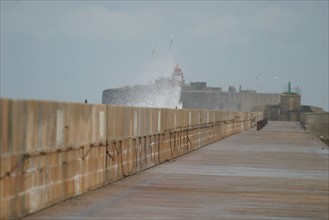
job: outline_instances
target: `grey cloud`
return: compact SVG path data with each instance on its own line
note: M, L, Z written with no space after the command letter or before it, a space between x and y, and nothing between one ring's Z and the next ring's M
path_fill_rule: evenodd
M80 38L94 41L127 40L135 40L148 38L150 30L156 31L160 25L161 19L151 11L142 9L131 12L127 10L118 10L114 11L102 6L98 6L84 7L80 6L74 7L71 6L64 9L62 5L60 8L43 7L37 6L27 10L22 7L9 7L6 12L6 18L11 22L5 22L4 30L11 32L34 37L40 39L52 39L58 37L69 37Z
M92 39L109 41L107 40L135 40L144 39L148 37L149 30L155 30L159 26L160 20L153 12L146 10L139 10L134 12L122 11L124 10L116 11L112 11L103 7L97 6L98 7L80 8L74 10L62 17L62 33L78 37L82 37Z

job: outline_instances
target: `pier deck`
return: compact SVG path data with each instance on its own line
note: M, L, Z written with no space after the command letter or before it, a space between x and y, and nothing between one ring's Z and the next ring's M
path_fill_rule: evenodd
M271 122L259 132L254 128L236 135L234 135L190 153L93 191L88 192L75 198L68 200L29 216L23 219L160 219L288 219L293 218L304 219L328 219L329 215L328 154L328 147L320 141L307 134L294 122Z

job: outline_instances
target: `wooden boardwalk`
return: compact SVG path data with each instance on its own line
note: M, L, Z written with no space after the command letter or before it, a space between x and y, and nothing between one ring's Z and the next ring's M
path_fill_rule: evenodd
M239 134L227 138L160 165L93 191L88 192L83 195L66 201L27 217L24 219L153 219L311 219L329 219L328 147L299 128L295 122L271 122L259 132L254 128Z

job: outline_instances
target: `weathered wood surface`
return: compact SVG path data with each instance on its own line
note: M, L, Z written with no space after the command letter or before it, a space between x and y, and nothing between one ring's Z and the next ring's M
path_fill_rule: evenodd
M28 219L188 219L288 219L292 218L303 219L328 219L329 208L328 175L328 147L318 140L305 133L293 122L271 122L259 132L254 128L214 143L168 162L85 194L58 204L50 208L25 218Z

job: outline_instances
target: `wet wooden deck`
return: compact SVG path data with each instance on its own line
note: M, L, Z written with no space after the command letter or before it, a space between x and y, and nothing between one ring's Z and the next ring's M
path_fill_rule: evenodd
M293 218L304 219L328 219L329 215L328 154L328 147L318 140L301 130L295 122L271 122L259 132L254 128L242 133L232 136L171 161L95 190L78 197L63 202L25 218L26 219L169 219L288 219Z

